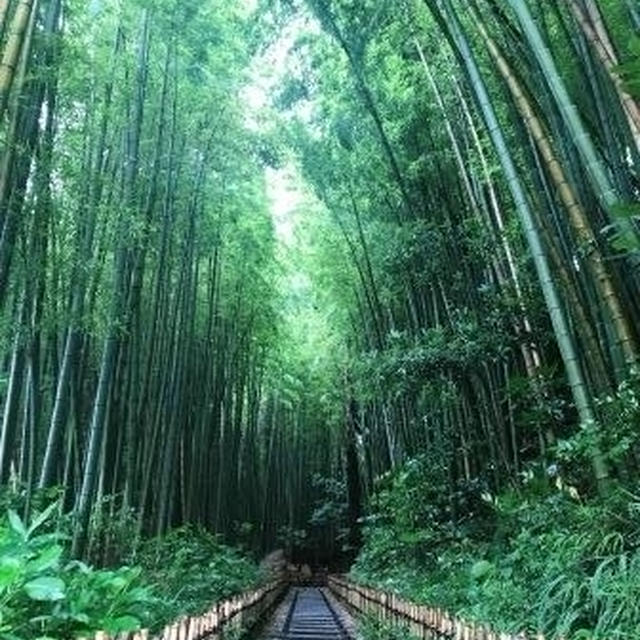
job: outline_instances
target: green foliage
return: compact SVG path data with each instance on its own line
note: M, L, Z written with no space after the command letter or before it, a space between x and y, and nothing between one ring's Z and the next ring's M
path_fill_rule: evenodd
M346 485L344 481L315 474L312 480L314 489L320 492L320 496L316 502L308 524L310 534L307 544L311 549L322 550L335 553L337 549L347 552L348 546L349 529L347 519L348 509ZM332 549L327 549L328 545Z
M133 566L96 570L82 562L67 560L67 536L60 532L60 521L56 522L53 516L60 506L54 503L34 517L30 524L25 524L15 511L9 509L5 521L0 527L0 640L31 640L35 638L67 638L88 636L101 629L114 634L144 627L158 628L182 615L201 613L213 603L256 585L262 577L257 564L236 549L221 544L218 538L196 527L177 528L163 538L145 541L138 553L131 556ZM99 539L111 539L114 532L110 526L106 534L95 532ZM113 542L114 548L123 549L128 545L117 537Z
M372 615L364 615L359 622L359 631L363 640L413 640L415 637L405 628L385 622Z
M509 347L511 341L502 324L502 320L497 313L481 318L472 313L458 313L450 328L440 327L424 330L416 335L392 331L388 337L389 347L382 351L371 351L362 355L356 363L357 378L363 382L362 394L373 391L370 383L372 379L396 395L424 388L425 379L437 381L441 376L464 375L483 365L482 357L492 356L496 358Z
M56 507L55 503L36 516L30 524L25 524L14 511L9 511L6 520L0 527L0 637L4 640L30 640L34 638L70 638L90 635L99 630L116 633L137 629L151 621L153 609L158 603L149 588L143 586L140 570L125 567L115 570L94 570L81 562L65 560L62 534L42 532Z
M94 503L89 524L89 537L92 543L87 551L86 561L97 566L110 565L122 562L133 553L135 546L139 540L138 531L139 522L134 509L126 509L121 506L121 495L112 496L104 496Z
M313 526L323 527L330 526L344 527L347 508L345 483L334 478L326 478L316 474L313 479L314 486L320 489L323 497L316 503L316 507L310 518L310 524Z
M457 541L469 538L482 538L492 522L493 514L481 496L486 489L478 482L460 483L449 492L446 487L446 466L432 456L423 455L408 461L401 469L378 480L377 490L371 501L371 514L366 518L365 535L367 541L356 563L355 572L359 572L361 567L376 571L399 563L406 567L423 568L436 565L443 548Z
M308 535L307 530L302 528L295 528L291 526L283 525L278 530L278 543L286 550L289 555L293 555L298 550L302 549L306 546Z
M619 385L615 392L601 397L596 400L601 418L600 425L589 424L583 425L570 437L559 441L556 448L557 455L571 475L571 482L579 482L584 473L584 467L596 448L600 449L609 462L623 468L632 460L640 437L640 374L636 368L629 377Z
M12 478L11 481L0 489L0 513L4 513L13 511L19 514L24 513L27 505L27 497L29 497L31 510L41 512L52 509L51 505L60 501L64 492L63 487L55 486L43 489L36 489L29 492L27 486L16 478ZM49 530L54 524L58 529L62 528L66 528L69 524L66 517L59 514L54 523L53 512L48 520L40 526Z
M454 528L445 510L439 513L435 510L448 502L436 494L446 495L443 483L423 469L430 467L427 460L410 461L378 489L365 532L366 543L352 571L359 580L402 593L410 599L447 608L463 617L490 623L500 630L542 632L552 638L638 638L640 614L640 497L616 487L607 498L583 504L575 488L556 477L553 483L539 471L525 474L521 488L493 496L477 487L472 493L479 507L463 509L469 518Z
M153 585L161 606L156 608L154 622L158 623L185 615L201 613L213 603L257 585L262 577L257 564L237 550L221 543L219 538L196 526L186 526L173 530L162 538L147 540L135 558L146 580Z

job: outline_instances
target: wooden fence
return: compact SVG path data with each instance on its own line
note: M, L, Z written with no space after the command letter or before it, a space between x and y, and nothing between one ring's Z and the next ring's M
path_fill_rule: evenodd
M331 575L328 579L328 586L338 599L359 614L372 614L390 623L405 627L416 637L426 640L446 639L451 640L527 640L527 636L522 634L514 635L497 633L482 625L466 622L441 609L413 603L403 599L394 593L382 591L355 583L342 576ZM538 636L536 640L544 640L543 636Z
M152 636L147 629L133 633L122 633L112 636L104 632L98 632L92 640L202 640L207 639L213 640L222 639L228 629L251 628L265 612L275 604L287 586L286 580L278 579L252 591L243 593L228 600L214 604L208 611L201 615L192 617L185 617L166 627L158 634Z

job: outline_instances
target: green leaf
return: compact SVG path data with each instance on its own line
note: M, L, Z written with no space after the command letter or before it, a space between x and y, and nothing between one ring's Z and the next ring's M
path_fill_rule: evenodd
M471 574L474 580L480 580L488 576L493 570L493 564L485 560L482 560L475 563L474 564L471 569Z
M638 203L626 202L619 202L612 207L612 211L616 218L623 219L631 219L640 216L640 206Z
M78 612L80 613L75 613L70 615L71 619L80 622L84 624L89 624L90 622L90 616L83 612Z
M52 546L45 548L39 556L28 563L27 569L32 572L39 573L57 565L62 553L62 548L58 545L52 545Z
M125 615L116 618L104 620L104 626L106 631L112 633L118 633L138 630L141 626L141 621L136 617L129 615Z
M20 573L21 565L20 561L16 558L6 557L0 561L0 589L6 588L9 585L16 580Z
M25 584L24 588L29 598L38 601L55 601L65 599L65 583L59 578L43 576L35 579Z
M28 534L27 530L18 514L12 510L8 510L8 517L11 528L23 538L27 538Z
M34 532L45 522L46 522L58 506L58 502L55 502L50 505L41 513L35 518L29 527L27 534L30 535Z
M87 575L91 573L91 569L88 565L81 561L73 560L68 563L64 566L64 571L69 571L76 570L83 575Z

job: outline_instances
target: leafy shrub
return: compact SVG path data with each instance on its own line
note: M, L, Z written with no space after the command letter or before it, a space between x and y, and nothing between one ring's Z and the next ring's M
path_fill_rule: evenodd
M622 469L635 466L635 460L640 452L640 370L634 369L628 379L622 382L613 394L609 394L597 399L598 410L603 428L599 428L595 425L584 425L571 437L559 442L557 448L557 456L576 479L597 447L610 464Z
M124 509L121 504L122 500L122 495L106 495L95 501L92 507L88 536L89 542L87 553L88 563L99 566L110 566L121 563L135 552L135 545L139 542L138 529L138 519L134 508Z
M363 640L413 640L414 637L406 628L380 620L376 616L366 615L359 620L359 628L360 634Z
M485 508L492 509L490 517L478 506L454 533L443 496L434 500L433 493L446 494L442 484L433 484L434 474L419 470L425 461L412 461L395 474L378 493L365 532L365 545L352 571L355 578L378 587L393 590L410 599L446 608L463 617L487 622L504 631L544 632L549 637L604 639L640 638L640 498L621 488L613 489L606 498L583 503L574 488L557 479L554 487L533 474L521 488L496 496L484 496ZM432 504L417 509L419 495ZM476 504L471 496L466 496L469 505ZM402 526L407 535L399 535Z
M65 562L61 534L41 532L57 505L54 504L36 517L30 525L26 525L14 511L9 511L6 522L0 525L0 637L4 640L27 640L51 638L68 638L88 635L100 629L113 633L137 629L151 618L151 611L156 602L150 591L142 586L139 570L124 567L113 571L96 571L79 562Z
M200 613L212 604L255 585L261 578L258 566L238 550L221 544L216 537L196 527L185 527L173 531L163 538L146 541L136 558L138 566L96 570L81 562L64 560L66 536L52 528L52 515L58 506L54 503L26 526L14 511L9 511L6 520L0 527L0 640L47 640L88 636L101 629L113 634L143 627L158 628L179 616Z
M184 615L201 613L213 603L255 586L262 577L257 564L238 550L221 543L217 537L196 526L185 526L172 531L162 538L147 540L135 558L136 562L141 568L146 580L155 585L155 591L162 602L156 613L156 624Z
M370 568L382 568L398 562L411 566L422 567L433 566L444 545L469 537L484 537L487 527L491 528L494 517L492 510L481 498L485 486L478 482L458 482L453 491L445 488L448 482L446 468L442 461L423 455L409 460L401 469L380 479L371 506L372 512L365 522L366 537L369 542L362 551L356 568L363 563Z

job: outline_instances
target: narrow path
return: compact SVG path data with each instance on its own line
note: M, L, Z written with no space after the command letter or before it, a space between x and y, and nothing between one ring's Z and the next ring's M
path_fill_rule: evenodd
M355 636L354 630L355 625L348 613L335 601L327 589L318 587L294 587L287 596L262 636L260 640L352 640Z

